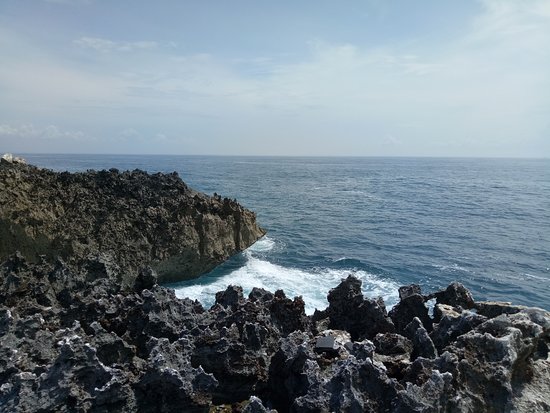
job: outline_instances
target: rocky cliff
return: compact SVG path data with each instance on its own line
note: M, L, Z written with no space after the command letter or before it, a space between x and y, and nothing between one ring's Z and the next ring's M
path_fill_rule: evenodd
M241 288L233 285L216 294L216 303L210 310L189 299L177 299L173 291L158 285L157 268L162 281L198 275L255 241L264 232L257 226L254 214L228 199L211 198L190 189L175 175L109 171L69 174L43 170L6 158L0 162L0 255L6 260L0 264L0 412L241 412L246 413L293 412L550 412L550 313L541 309L491 302L479 302L458 282L441 291L425 295L417 284L399 288L400 302L388 312L382 299L363 297L359 280L351 275L328 293L328 308L307 317L301 297L288 298L283 291L271 292L254 288L246 299Z
M308 318L301 298L288 299L282 291L271 292L255 288L246 299L240 287L231 286L216 295L216 304L206 311L197 301L176 298L173 291L157 285L154 271L142 270L131 288L123 288L100 261L91 262L95 274L75 273L63 262L30 263L17 253L0 266L0 412L242 412L246 413L299 412L550 412L550 313L540 309L515 306L505 303L476 302L463 286L454 283L445 290L426 295L415 285L400 288L401 302L388 313L382 300L363 297L360 281L351 275L329 293L327 309ZM425 304L427 300L435 300L433 315Z
M3 157L0 161L0 261L18 249L31 261L37 262L42 256L51 261L60 256L72 268L77 269L92 262L101 262L124 283L130 285L141 267L150 266L156 270L162 283L196 277L212 269L232 255L248 247L265 233L257 224L255 214L228 198L210 197L189 188L176 174L151 174L138 170L123 172L113 169L106 171L90 171L83 173L56 172L32 166Z

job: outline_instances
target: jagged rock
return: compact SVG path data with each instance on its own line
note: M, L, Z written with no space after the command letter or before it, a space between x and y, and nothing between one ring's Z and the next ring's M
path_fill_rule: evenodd
M236 308L239 303L243 301L243 291L241 286L235 286L229 285L224 292L217 292L215 296L215 303L220 305L224 307Z
M407 326L404 330L404 335L408 338L412 340L413 348L411 356L412 360L418 357L430 358L431 359L437 357L437 350L427 331L419 318L415 317Z
M405 355L408 359L412 349L412 344L410 340L398 334L392 333L380 333L375 336L373 341L375 345L376 353L383 355Z
M288 411L296 398L306 394L318 378L313 371L318 368L315 363L311 363L315 357L309 345L311 337L305 332L297 331L290 334L285 338L281 339L279 343L279 349L272 358L269 370L269 379L270 397L275 408L279 411ZM307 364L306 370L311 374L304 374L304 366Z
M267 302L273 300L274 296L274 294L264 289L255 287L250 291L249 298L252 302L253 301Z
M353 356L359 360L364 360L368 358L371 359L374 357L375 350L375 346L373 342L369 340L365 340L358 342L346 343L346 348Z
M400 300L403 300L413 295L421 295L421 288L419 285L415 284L411 284L411 285L399 287L398 292Z
M93 322L90 326L92 332L94 345L98 359L105 365L108 366L130 364L136 355L136 348L130 345L118 336L105 330L99 322Z
M187 187L176 174L151 174L138 170L122 172L114 169L81 173L55 172L20 163L4 161L0 163L0 261L19 249L29 260L38 262L42 255L52 262L60 256L74 271L91 264L90 257L97 257L95 266L83 269L88 277L97 277L97 271L112 271L114 276L121 278L123 286L131 288L140 268L151 265L158 274L160 283L196 277L212 269L232 255L248 247L266 233L256 224L256 215L232 200L206 196Z
M361 281L352 275L350 275L338 286L330 291L327 298L329 302L329 306L324 314L330 319L329 328L348 331L354 341L361 340L367 338L373 338L378 332L393 332L395 328L391 320L387 315L383 300L374 300L364 297L361 290Z
M308 331L310 327L310 321L305 312L305 304L302 297L296 297L292 300L287 297L281 289L275 292L273 300L268 303L268 307L270 312L273 324L281 331L281 334L285 336L296 330Z
M462 309L458 308L445 304L436 304L434 307L433 314L434 322L439 323L443 318L447 318L454 319L460 317L461 313L462 313Z
M430 378L421 385L419 385L408 382L405 390L399 390L396 405L393 411L400 413L411 412L442 412L450 410L449 396L453 390L452 386L453 376L449 373L442 373L434 369L431 372Z
M191 358L192 366L200 366L219 379L219 386L213 393L214 401L224 401L235 402L245 399L251 394L264 390L267 374L268 365L269 361L259 355L256 349L248 347L241 342L241 334L235 325L231 328L223 327L217 336L207 336L203 338L199 337L195 342L195 349Z
M165 368L158 369L152 368L142 378L136 385L136 403L140 411L177 412L185 411L192 412L206 412L211 404L211 391L216 387L217 383L213 376L205 373L201 368L189 370L183 374L175 369Z
M488 319L486 317L470 311L462 311L444 304L436 304L434 311L435 319L438 320L434 327L433 331L430 336L436 348L440 351L460 336L470 331Z
M276 411L271 409L267 409L259 398L254 396L251 396L248 402L248 403L242 411L242 413L277 413Z
M270 387L273 392L273 402L278 411L305 412L333 411L346 412L381 411L389 410L397 389L402 388L397 381L388 377L384 366L367 358L360 360L354 357L347 358L342 360L336 359L329 361L317 358L311 350L315 341L302 333L296 332L288 336L280 345L281 349L275 354L270 371Z
M527 307L513 305L508 302L475 302L475 308L479 314L489 318L493 318L498 316L502 314L512 314L517 313L521 311Z
M400 333L374 330L373 324L387 329L387 323L361 324L357 317L372 310L373 301L384 318L381 301L363 299L358 281L349 277L333 290L330 306L316 316L349 327L353 330L320 330L321 322L305 315L301 298L289 299L282 293L257 290L246 299L239 288L233 286L220 293L218 303L206 311L196 300L178 299L172 291L154 284L146 272L131 290L120 287L115 263L91 257L88 269L71 269L64 261L28 263L21 254L14 254L0 266L0 411L20 413L48 411L135 412L199 412L218 411L273 412L272 406L279 412L369 412L550 411L547 396L550 392L550 313L539 309L492 303L476 305L477 311L439 303L434 307L435 326L430 336L419 318L414 318ZM416 288L402 290L402 301L419 294ZM327 351L319 337L331 337L333 351ZM373 333L372 340L353 338L352 331L359 337Z
M151 289L157 284L158 276L152 268L148 267L143 267L145 268L140 269L138 274L134 283L134 288L138 293L145 289Z
M410 340L398 334L392 333L378 333L374 339L375 351L373 359L383 364L386 370L387 376L392 378L401 379L409 365L413 347Z
M388 377L384 366L369 359L358 361L352 357L336 364L328 382L323 389L328 399L329 411L348 412L370 412L389 411L396 397L397 393L402 387L396 380Z
M400 302L388 313L393 322L398 332L402 333L408 324L416 317L420 319L425 329L431 332L432 326L432 321L428 314L428 309L425 304L425 299L421 294L420 286L415 285L403 287L399 288Z
M436 302L439 304L446 304L455 307L459 306L466 309L470 309L475 307L475 303L473 298L471 294L462 284L456 282L452 282L446 289L432 294L426 298L429 299L436 298Z
M0 159L2 162L11 163L15 163L26 164L26 160L20 157L14 155L10 153L5 153Z

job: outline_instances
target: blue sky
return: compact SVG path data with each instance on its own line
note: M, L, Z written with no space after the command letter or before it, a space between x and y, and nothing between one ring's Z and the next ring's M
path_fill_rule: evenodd
M216 154L221 155L324 155L549 157L550 151L550 0L400 1L365 0L270 1L266 0L202 1L0 0L0 152Z

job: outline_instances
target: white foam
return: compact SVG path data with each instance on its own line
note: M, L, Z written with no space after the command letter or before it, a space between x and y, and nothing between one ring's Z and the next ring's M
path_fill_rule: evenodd
M275 241L268 237L269 236L265 236L259 240L247 249L247 253L248 251L252 252L263 253L271 251L275 246Z
M307 314L312 314L316 308L320 310L325 309L328 304L326 297L330 289L336 287L342 279L347 277L353 271L342 269L316 268L307 271L296 268L287 268L255 257L247 250L246 255L248 259L246 265L210 283L202 285L198 284L175 289L177 296L181 298L186 297L199 300L206 308L214 304L216 292L225 290L228 285L240 285L247 296L253 287L259 287L273 292L278 289L283 289L288 297L302 296L305 302ZM363 291L365 295L372 298L382 296L389 308L395 305L398 299L398 284L390 280L386 280L364 271L357 271L353 274L363 282ZM274 242L267 239L266 245Z
M528 273L523 273L522 275L525 277L534 279L544 281L549 281L548 278L543 277L535 275Z
M463 267L456 263L453 263L449 265L443 265L433 264L432 266L442 271L443 271L458 272L456 271L469 273L471 272L468 268Z

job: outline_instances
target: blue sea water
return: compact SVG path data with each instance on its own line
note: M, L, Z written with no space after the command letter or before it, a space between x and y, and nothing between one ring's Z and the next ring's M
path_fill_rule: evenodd
M500 300L550 309L550 159L373 158L225 157L201 156L33 155L26 155L27 160L33 164L58 170L80 171L115 167L122 170L139 168L152 172L177 172L191 187L209 194L217 193L237 200L257 213L260 224L268 230L268 235L246 251L234 257L210 273L192 281L170 285L180 297L198 298L206 307L213 303L215 293L230 284L242 285L246 294L255 285L269 290L284 289L288 296L303 295L308 312L326 307L326 293L350 272L362 279L364 292L369 296L383 296L389 306L396 304L398 286L418 282L426 293L441 288L456 280L467 286L478 300Z

